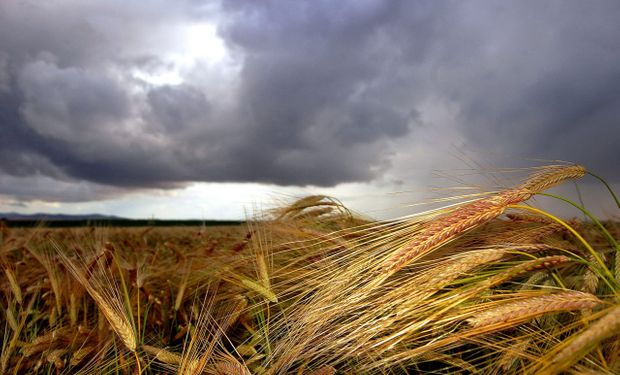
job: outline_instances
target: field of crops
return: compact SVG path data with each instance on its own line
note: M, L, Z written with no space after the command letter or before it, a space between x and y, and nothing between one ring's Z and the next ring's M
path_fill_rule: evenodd
M576 204L575 215L585 219L564 220L528 204L531 197L565 181L582 178L586 172L581 166L563 165L540 168L515 187L483 194L449 207L398 220L374 221L354 214L336 200L325 196L309 196L239 226L159 228L2 228L0 240L0 279L2 344L0 373L185 374L365 374L446 373L619 374L620 370L620 224L615 221L600 222ZM610 207L617 205L610 193Z

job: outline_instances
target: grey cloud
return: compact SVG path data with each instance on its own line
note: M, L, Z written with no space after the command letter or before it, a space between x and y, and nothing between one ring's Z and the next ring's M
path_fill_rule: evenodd
M619 182L617 145L620 140L620 41L616 36L620 34L620 7L617 2L598 2L595 7L584 3L569 3L557 2L530 4L514 2L509 4L497 4L484 8L467 5L463 7L459 25L445 36L443 50L438 56L442 77L438 90L459 103L463 134L477 147L503 152L507 159L517 156L568 160L581 163ZM451 57L461 56L461 62L456 62ZM464 29L468 31L461 36L456 34Z
M8 69L8 55L4 52L0 52L0 93L8 93L10 90L10 77Z
M83 6L67 9L66 22L60 24L51 17L57 11L35 7L33 17L40 21L33 30L26 27L19 41L7 44L12 56L14 89L19 93L11 98L14 106L4 103L13 116L8 126L19 144L19 157L13 156L12 165L2 167L9 174L41 173L51 176L90 181L99 184L130 187L173 187L188 181L232 181L273 182L284 185L297 184L333 185L340 182L372 179L388 161L383 150L389 147L388 139L408 133L415 111L396 107L373 92L371 81L382 75L379 44L364 30L365 20L377 18L372 12L361 10L353 23L343 19L330 26L333 31L314 33L308 43L313 53L305 55L304 48L295 48L295 37L313 29L316 22L328 21L329 11L319 8L299 27L280 17L272 30L244 30L245 21L230 15L232 22L221 32L239 35L253 33L266 47L257 52L253 44L240 45L239 38L226 41L236 48L243 62L239 86L233 106L225 111L210 101L209 82L193 82L177 86L154 87L135 82L125 73L133 68L155 71L166 64L164 56L149 48L147 21L131 18L136 9L130 9L119 18L129 26L127 41L119 37L119 20L106 12L105 6L98 7L101 13L94 14L93 9ZM153 8L148 14L155 22L166 13ZM299 13L296 8L288 8L289 14ZM288 36L279 28L292 29ZM128 52L140 43L134 55ZM14 13L23 14L23 9L12 9ZM19 28L14 19L7 24ZM72 44L70 51L61 39Z
M17 203L27 201L51 201L80 202L89 201L96 197L100 199L111 198L117 196L122 193L121 189L113 187L95 184L85 181L58 179L42 175L33 175L22 177L17 177L10 175L4 175L0 173L0 201L3 201L2 196L14 198L7 201L9 205L17 205Z
M42 51L47 51L57 56L60 67L75 66L101 66L116 62L139 57L157 55L160 51L168 49L179 43L179 35L171 31L197 14L203 17L209 16L202 6L191 1L180 0L173 3L161 0L142 2L128 2L119 0L79 2L66 1L44 2L28 0L4 0L0 5L0 23L3 31L0 35L0 47L18 61L34 57Z
M89 143L95 140L101 133L129 116L129 97L119 83L99 72L94 74L79 68L70 68L60 69L54 63L38 60L27 64L23 67L18 78L19 86L24 97L24 101L20 109L24 121L39 134L52 140L63 140L76 143L83 142Z
M204 121L210 109L210 105L204 93L197 88L189 85L182 85L178 86L165 86L151 89L147 95L149 105L151 109L152 123L160 124L165 132L174 133L183 132L184 129L190 128L203 127Z
M449 102L458 108L454 125L469 147L507 155L495 165L503 165L520 156L579 161L617 181L620 175L616 167L620 111L620 10L616 2L525 4L521 2L494 4L423 1L319 2L242 1L222 2L220 7L193 2L90 3L60 2L57 7L9 0L0 6L0 120L4 136L0 138L0 174L3 181L40 177L64 186L67 181L84 181L80 192L48 194L41 186L21 195L23 199L45 198L63 200L96 198L140 188L174 188L193 181L268 182L283 185L331 185L353 181L373 181L389 170L393 155L410 151L396 148L397 141L409 136L415 149L417 128L434 126L423 121L424 102L435 97ZM218 33L230 50L238 75L199 65L185 69L184 84L154 85L132 75L135 70L155 75L178 64L171 56L182 37L177 28L205 19L219 23ZM16 183L0 185L0 193L19 195ZM433 163L429 154L416 168ZM436 139L439 145L453 140Z

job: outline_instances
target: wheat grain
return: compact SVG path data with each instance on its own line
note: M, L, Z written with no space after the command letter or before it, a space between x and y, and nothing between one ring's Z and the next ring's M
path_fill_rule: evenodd
M96 294L96 292L88 292L96 302L113 329L121 339L125 345L130 351L134 352L137 347L137 341L134 330L128 321L126 317L117 313L101 295Z
M528 336L524 336L526 337L521 337L515 342L508 347L502 354L497 363L497 368L501 369L504 372L509 372L515 363L522 357L526 354L529 347L532 346L532 338Z
M237 354L238 353L242 356L246 357L250 357L257 354L257 352L253 345L247 344L241 344L236 347Z
M582 277L582 281L581 290L590 293L594 293L598 287L600 279L600 275L593 269L590 267L586 268ZM584 257L588 262L593 263L596 261L592 254L588 254ZM606 258L605 254L599 253L599 257L605 262L607 257Z
M189 274L187 271L182 281L175 299L175 302L173 307L174 311L178 311L183 301L185 291L187 286Z
M224 326L228 327L232 325L239 320L239 318L245 309L247 308L248 304L247 298L241 295L237 295L233 297L234 302L234 306L225 322Z

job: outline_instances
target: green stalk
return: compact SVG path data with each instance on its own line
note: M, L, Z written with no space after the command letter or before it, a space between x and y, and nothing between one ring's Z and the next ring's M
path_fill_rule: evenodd
M588 174L594 177L603 183L608 190L612 196L618 208L620 208L620 202L618 198L615 194L613 190L609 184L601 177L593 173L594 172L587 171Z
M615 259L615 265L614 269L616 282L620 283L620 246L616 240L602 224L599 220L586 209L582 206L578 205L571 201L565 198L551 194L545 193L537 193L544 196L551 197L565 202L570 204L581 211L585 215L598 227L610 243L614 248L616 252Z
M144 342L144 338L145 334L146 334L147 320L151 305L153 304L149 303L145 306L145 311L143 312L143 316L142 331L140 334L140 341L141 343ZM140 319L139 316L138 319Z
M615 283L616 280L612 274L598 254L586 240L573 228L565 222L557 217L543 210L538 209L533 207L522 205L509 205L508 208L512 208L516 209L532 211L533 212L545 216L550 219L562 225L581 242L584 247L589 251L596 261L609 281ZM618 292L618 288L613 288L614 292Z
M578 209L597 225L597 226L605 236L613 247L620 253L620 246L613 236L609 232L596 217L591 214L588 210L581 206L563 197L547 193L536 193L539 195L551 197L568 203Z
M117 267L120 280L120 285L122 289L123 298L125 303L125 309L128 315L130 322L132 326L131 328L135 331L135 322L131 305L131 301L130 294L128 288L122 273L122 269L116 257L114 257L114 262Z

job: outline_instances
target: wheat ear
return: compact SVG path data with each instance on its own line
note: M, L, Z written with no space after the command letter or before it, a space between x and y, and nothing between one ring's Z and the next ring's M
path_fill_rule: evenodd
M96 261L97 270L93 271L88 274L84 273L85 264L78 265L59 249L58 253L63 263L74 277L84 288L97 304L100 310L113 329L121 339L125 345L130 351L135 352L137 345L137 339L134 327L130 318L125 310L118 286L108 270L104 269L98 258ZM102 274L95 276L95 272L102 272Z
M577 165L571 165L569 166L563 165L544 166L540 171L529 176L524 183L520 185L520 188L527 190L532 193L540 192L559 184L569 179L578 179L584 176L587 170L583 166Z
M216 375L249 375L250 373L246 366L238 362L235 363L226 361L227 362L219 362L215 364Z
M465 205L456 209L449 214L432 221L410 242L390 256L384 267L385 273L390 274L398 271L407 264L434 249L452 240L463 233L479 226L501 215L509 204L521 202L524 195L512 190L507 190L493 197L479 200Z
M11 268L7 266L4 269L7 279L8 279L10 288L13 293L14 296L17 303L21 305L23 303L23 299L21 289L17 280L17 278L15 274Z
M454 239L463 233L479 226L501 215L509 205L513 205L529 199L534 193L539 192L569 179L582 177L585 173L585 168L581 166L548 166L529 176L526 181L514 189L509 189L489 198L481 199L457 208L448 214L432 221L411 241L388 258L383 269L385 275L393 274L412 261Z
M148 345L142 345L141 348L147 353L153 356L157 360L164 363L172 365L177 365L181 363L182 357L178 354L167 351L167 350Z
M544 244L527 244L525 245L515 245L493 248L476 250L465 253L451 262L439 268L437 273L433 275L429 281L423 284L429 287L429 290L437 290L448 284L460 276L484 265L499 261L512 252L522 252L531 253L540 252L553 248Z
M508 322L514 323L529 320L541 315L553 312L578 310L585 309L591 309L602 302L592 294L574 291L565 292L528 298L520 301L506 303L496 307L483 311L466 321L475 328Z

